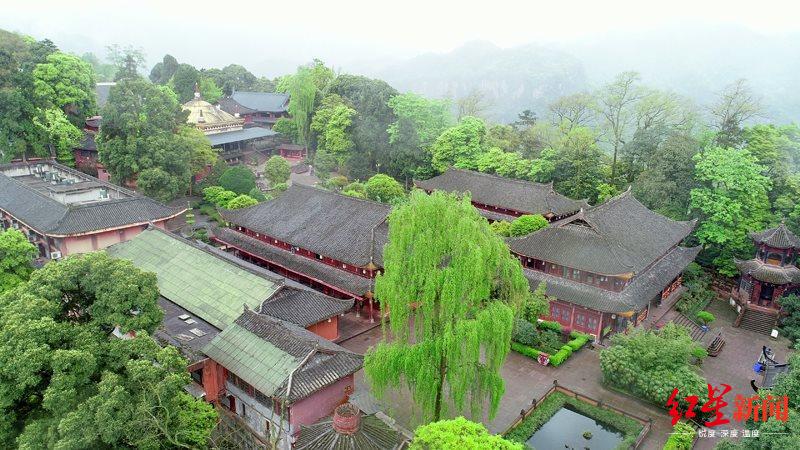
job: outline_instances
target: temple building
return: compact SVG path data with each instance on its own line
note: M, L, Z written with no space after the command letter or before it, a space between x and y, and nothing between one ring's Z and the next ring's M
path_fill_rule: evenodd
M164 320L154 336L160 343L176 346L189 361L188 369L194 382L186 389L191 393L226 409L226 417L245 425L258 442L267 442L278 433L289 443L304 425L310 425L331 414L336 406L346 401L354 389L353 374L361 368L363 358L331 342L338 336L337 316L353 307L353 301L332 298L245 262L211 246L185 239L152 227L130 241L112 246L106 250L111 256L129 260L139 268L156 274Z
M800 247L800 239L782 223L777 227L749 235L757 248L755 258L748 260L734 260L740 272L739 284L734 296L739 315L734 325L759 332L770 333L777 325L781 309L780 298L789 295L800 295L800 269L796 266L798 251Z
M243 118L245 124L271 129L278 119L284 117L289 117L288 111L289 95L282 93L250 92L244 91L234 91L231 95L220 99L218 103L221 109L229 114Z
M551 302L549 319L557 321L566 329L584 332L599 338L613 331L623 331L630 325L638 325L648 316L650 306L679 293L682 272L698 253L701 247L687 248L679 245L693 230L696 221L680 222L671 220L648 209L634 198L630 190L600 205L588 208L526 236L507 240L512 253L519 257L532 288L545 281L548 294L557 300Z
M372 320L378 317L377 305L373 301L374 278L382 268L382 251L388 235L387 218L391 209L389 205L355 198L317 188L295 184L276 199L238 210L222 211L223 218L230 224L229 228L216 229L212 239L239 257L337 298L352 298L356 300L356 307Z
M482 215L491 221L512 221L520 216L539 214L552 222L562 219L576 213L582 208L589 207L585 200L579 201L573 200L556 192L551 184L543 184L511 179L467 170L450 168L442 174L424 181L415 181L415 186L429 193L435 190L459 194L470 193L472 203Z
M166 228L169 221L183 213L185 209L169 207L152 199L93 177L55 162L46 160L35 162L22 162L0 165L0 221L3 229L14 228L20 229L38 249L40 259L58 259L67 255L94 251L105 248L113 244L130 240L139 234L150 224L160 228Z
M188 111L187 123L193 125L204 133L210 141L213 148L219 149L221 158L229 162L242 162L244 156L252 153L255 149L255 143L277 135L274 131L260 127L244 128L245 119L232 115L202 99L200 93L196 90L194 98L183 104L183 110Z
M110 175L103 165L99 160L98 152L96 142L96 137L99 132L102 120L102 116L94 116L86 119L83 130L84 136L78 144L73 150L73 154L76 168L80 171L96 177L103 181L110 181Z

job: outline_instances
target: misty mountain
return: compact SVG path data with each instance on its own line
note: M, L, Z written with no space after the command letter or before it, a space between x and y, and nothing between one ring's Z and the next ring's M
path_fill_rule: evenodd
M587 83L587 78L582 64L577 58L563 51L536 45L529 45L508 49L502 49L488 42L471 42L447 54L425 54L380 70L373 75L385 80L401 92L411 91L430 97L445 97L453 99L464 97L474 90L480 91L486 98L490 107L486 115L490 120L511 121L524 109L543 111L548 103L559 97L582 89Z
M565 44L537 44L504 49L487 42L472 42L448 53L423 55L376 70L371 74L385 80L401 91L412 91L426 96L460 98L477 89L487 97L491 106L487 118L506 122L514 120L521 110L531 109L545 116L548 103L562 95L595 88L610 80L619 72L633 70L641 73L644 84L674 92L692 99L701 107L707 106L724 87L739 78L746 78L755 92L762 97L768 120L782 123L800 120L800 34L765 36L741 27L718 27L711 29L684 26L634 33L606 34Z

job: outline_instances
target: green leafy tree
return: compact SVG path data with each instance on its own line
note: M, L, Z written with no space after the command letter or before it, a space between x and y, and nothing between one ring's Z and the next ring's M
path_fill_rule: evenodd
M345 163L344 171L353 179L367 179L380 170L396 178L403 178L402 172L406 164L401 161L397 164L392 156L387 129L396 119L387 101L398 94L396 90L382 80L371 79L361 76L343 74L336 77L327 87L328 93L339 95L350 106L356 111L352 125L352 139L354 144L349 160ZM314 167L320 167L317 162Z
M267 200L268 199L266 195L257 187L253 189L247 194L247 195L255 199L259 202L262 202Z
M313 68L308 66L300 66L295 74L289 75L280 80L276 88L280 92L288 93L290 97L288 108L289 113L297 131L298 142L303 145L309 146L311 142L311 122L317 96L317 87L315 83L314 72Z
M513 450L523 450L523 445L503 439L500 435L491 435L482 424L469 421L461 416L454 419L437 421L418 427L414 433L414 438L409 446L411 450L426 450L430 449L449 450L476 449Z
M342 188L342 193L349 196L363 199L367 198L366 188L364 184L357 181L351 183L347 185Z
M160 201L166 202L171 200L178 196L185 188L185 184L157 166L143 170L139 173L137 179L137 188L141 190L144 194Z
M81 57L82 60L90 64L93 69L98 82L110 82L114 80L116 69L115 65L102 61L98 56L91 52L86 52Z
M747 236L748 232L763 229L771 216L768 195L771 185L770 179L761 174L765 170L746 149L739 149L715 147L706 150L701 154L695 155L694 160L696 165L695 178L699 186L691 190L691 207L700 217L700 223L695 233L712 263L722 275L732 276L738 273L732 258L750 256L752 247Z
M709 110L713 120L712 127L716 130L715 143L721 147L737 147L742 144L744 123L753 118L761 116L763 112L763 106L760 99L752 90L744 79L739 79L728 86L720 93L716 101Z
M70 122L67 117L61 109L53 108L42 111L42 117L34 117L34 124L40 128L45 138L50 151L51 155L55 155L58 161L63 164L74 167L75 163L73 150L80 141L83 136L83 132Z
M282 117L277 120L273 127L273 131L274 131L280 134L284 137L293 142L299 142L299 136L296 122L288 118Z
M215 103L223 96L223 92L216 84L213 79L206 77L200 76L198 79L198 88L200 92L202 98L206 101L210 103Z
M182 111L175 95L168 87L155 85L138 77L123 79L111 88L108 101L102 112L103 124L97 140L99 157L111 174L114 181L120 183L133 181L138 173L146 169L158 168L179 179L187 188L192 174L190 166L193 150L192 139L187 139L185 134L177 133L185 124L186 113Z
M451 166L468 169L477 169L477 160L484 150L483 142L486 132L486 124L480 119L468 116L461 119L458 124L444 131L437 139L431 148L433 169L442 172Z
M57 108L69 114L70 122L76 126L82 126L85 118L96 113L95 75L91 65L75 56L59 52L55 52L47 56L46 62L38 64L33 71L34 83L34 93L40 105L44 108Z
M548 316L550 312L550 302L555 299L546 295L547 286L545 282L540 282L529 298L524 302L521 312L522 318L532 324L536 324L539 318L543 316Z
M202 171L209 166L215 166L219 159L216 151L212 148L210 143L206 136L199 129L189 126L183 126L178 129L178 134L184 144L190 148L191 152L189 164L189 171L194 175Z
M21 283L27 281L33 270L32 260L38 255L37 248L29 242L25 235L21 231L11 228L5 231L0 231L0 294L11 289Z
M0 428L0 441L5 448L111 448L129 447L152 448L205 447L216 421L216 414L211 406L185 393L184 388L190 381L186 368L187 364L174 347L160 348L149 336L161 322L163 314L157 304L159 293L155 274L142 272L127 261L113 259L103 252L72 256L34 272L28 282L20 285L0 297L0 377L0 415L5 426ZM118 339L108 337L117 326L122 333L136 331L135 339Z
M796 343L800 340L800 296L794 295L789 295L781 297L780 302L781 308L784 313L781 319L780 325L784 336Z
M672 133L658 145L649 159L647 167L638 177L632 185L632 189L637 199L649 208L676 220L685 220L690 207L690 192L694 184L695 163L693 156L700 151L700 143L692 137L681 133Z
M532 165L532 161L525 159L517 153L504 151L499 148L495 147L479 156L476 161L477 169L482 172L491 173L510 178L526 179L531 171Z
M660 331L648 330L640 327L630 330L627 334L621 333L614 334L611 339L611 346L601 351L600 356L601 368L605 382L626 390L633 394L660 405L665 405L673 390L677 387L682 397L689 395L697 395L701 400L699 404L703 404L707 398L707 381L691 368L690 360L697 345L692 339L685 328L668 322Z
M494 416L505 388L500 371L509 350L514 313L530 294L519 260L511 256L506 245L492 230L471 204L469 199L439 192L429 195L415 190L408 202L394 208L389 219L389 241L384 250L384 272L376 278L375 294L392 314L391 320L383 323L384 339L369 351L365 358L365 373L377 396L382 397L388 388L408 387L423 416L437 421L447 416L449 403L460 411L468 405L476 417L489 402L489 415Z
M228 201L225 207L228 209L239 209L244 208L258 204L258 200L245 194L242 194Z
M585 198L594 204L598 192L597 188L606 178L604 171L603 154L597 145L594 132L588 128L580 127L574 127L556 143L556 159L553 168L553 180L557 191L561 192L572 198Z
M430 171L430 151L431 147L440 134L453 123L449 100L428 99L413 93L407 93L394 96L387 103L392 110L396 119L388 128L389 143L392 147L392 164L402 167L402 175L404 179L417 178L428 178L435 174Z
M391 177L385 174L376 174L368 180L365 185L365 194L369 199L385 203L391 203L405 196L405 193L401 184Z
M119 81L127 79L133 79L141 77L139 71L145 67L145 56L141 48L137 48L132 46L122 47L115 44L107 47L108 58L116 68L115 72L114 81Z
M519 217L512 222L510 228L510 236L514 237L523 236L532 233L548 226L548 221L540 213L535 215L524 215Z
M605 131L604 135L612 151L611 176L612 183L616 180L618 156L630 132L634 120L636 103L642 98L643 94L642 90L638 84L640 77L637 72L622 72L611 82L602 87L596 95L595 108L602 127Z
M177 69L172 77L169 81L168 85L178 97L178 102L182 104L190 100L194 97L195 88L199 81L200 77L200 73L193 65L183 63L178 65Z
M179 64L176 58L166 53L161 62L157 63L152 69L150 73L149 78L153 83L157 84L166 85L177 71Z
M272 186L281 183L285 183L288 181L291 174L291 166L287 160L277 155L273 155L265 164L264 169L264 175Z
M511 223L507 221L495 221L490 224L491 229L500 236L505 237L511 237Z
M219 180L219 184L225 189L240 194L246 194L256 187L254 175L250 169L241 165L228 168L222 175Z
M320 106L315 113L310 127L315 134L317 142L317 149L335 157L338 166L342 166L351 156L351 151L354 146L352 139L352 120L356 113L354 109L345 104L342 98L334 93L323 98Z

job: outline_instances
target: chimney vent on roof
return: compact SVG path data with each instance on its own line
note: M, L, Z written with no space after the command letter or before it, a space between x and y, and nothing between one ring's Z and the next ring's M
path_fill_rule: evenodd
M350 403L345 403L340 405L334 410L333 421L333 427L336 432L342 434L351 435L355 433L359 430L360 422L360 410L354 405Z

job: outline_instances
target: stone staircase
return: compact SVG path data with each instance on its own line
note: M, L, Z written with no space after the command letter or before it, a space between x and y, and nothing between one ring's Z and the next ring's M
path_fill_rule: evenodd
M760 333L769 335L776 325L777 315L751 308L745 308L742 312L742 317L738 321L738 326L741 328Z
M705 346L710 356L716 357L721 351L725 343L721 330L715 329L704 332L701 327L684 315L682 314L678 314L672 320L673 323L686 327L689 331L690 335L694 341L701 343Z

